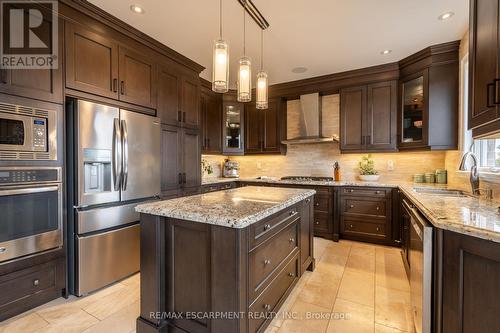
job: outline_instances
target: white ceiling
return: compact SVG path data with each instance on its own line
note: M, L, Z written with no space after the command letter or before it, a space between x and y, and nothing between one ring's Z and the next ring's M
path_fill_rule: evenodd
M430 45L460 39L467 30L468 22L468 0L252 0L270 23L270 28L264 32L264 66L268 73L271 84L290 81L386 63L397 61ZM210 81L212 62L212 43L218 36L219 0L88 0L96 5L182 54L206 67L201 76ZM224 37L230 44L230 86L235 87L237 59L242 55L243 9L236 0L223 0L223 12ZM260 29L247 14L247 53L253 61L255 72L258 68L260 59ZM145 9L145 14L136 14L129 9L131 4L139 4ZM446 11L452 11L456 14L449 20L441 21L436 18ZM305 67L309 70L298 75L290 71L295 67ZM390 55L381 55L381 50L392 49Z

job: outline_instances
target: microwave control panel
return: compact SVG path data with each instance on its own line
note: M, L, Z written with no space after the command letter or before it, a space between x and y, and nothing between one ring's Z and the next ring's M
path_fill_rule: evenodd
M46 127L47 119L40 118L36 118L34 119L33 120L33 146L34 146L36 150L42 150L42 151L46 150L47 134L46 132L47 126Z

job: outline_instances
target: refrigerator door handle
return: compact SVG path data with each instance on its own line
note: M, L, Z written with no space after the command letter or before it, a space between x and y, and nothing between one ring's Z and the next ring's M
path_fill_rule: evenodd
M122 140L120 126L120 122L118 118L115 118L114 121L113 135L112 158L112 165L114 188L115 191L119 191L121 186L122 164L121 159L122 161Z
M129 157L128 150L128 133L126 120L121 120L122 139L123 155L123 164L122 185L122 190L125 191L127 187L128 179L128 159L129 161L128 155Z

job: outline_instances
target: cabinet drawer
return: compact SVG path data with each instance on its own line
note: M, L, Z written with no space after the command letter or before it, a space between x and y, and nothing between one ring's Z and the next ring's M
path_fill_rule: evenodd
M58 261L52 261L45 264L31 267L5 275L0 277L0 290L3 290L0 294L0 311L3 311L4 307L8 309L15 307L14 302L24 300L23 302L28 303L26 299L32 295L33 295L56 289L62 283L57 278L61 279L61 277L57 270Z
M236 188L236 183L234 182L230 182L228 183L224 183L220 185L220 189L223 190L234 188Z
M278 231L285 225L296 219L300 217L296 205L290 207L283 212L280 213L262 221L254 224L250 226L249 234L250 244L250 249L267 239Z
M317 211L329 212L330 210L330 196L326 195L315 195L314 200L314 210Z
M342 226L344 234L361 235L367 236L386 237L385 223L374 223L358 221L351 220L347 220L343 220Z
M385 197L389 196L391 192L391 188L379 188L357 187L347 187L342 189L343 196L344 195L364 196L375 197Z
M384 217L386 216L386 200L372 200L353 198L344 198L343 205L343 214L369 215L379 216Z
M267 281L272 273L294 250L298 248L298 223L292 223L292 224L254 249L250 254L249 262L250 268L249 281L250 279L250 296L251 300L255 299L262 291L267 284Z
M314 211L314 231L317 232L329 232L331 223L331 215L328 213L324 212L320 212Z
M299 268L298 258L296 255L275 278L269 285L255 302L250 306L249 310L253 316L249 320L249 332L259 332L263 331L263 326L267 319L271 320L273 317L273 312L277 312L277 306L285 297L291 289L298 278Z
M220 190L220 186L216 184L212 185L206 185L202 186L202 193L207 193L211 192L218 191Z

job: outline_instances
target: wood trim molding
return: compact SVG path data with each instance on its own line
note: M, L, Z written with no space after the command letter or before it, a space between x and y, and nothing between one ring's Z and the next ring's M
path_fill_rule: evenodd
M170 48L158 41L126 23L105 11L85 0L58 0L62 3L94 19L104 23L114 29L130 38L135 40L140 43L145 45L179 63L199 73L203 71L205 67Z
M409 66L427 58L451 52L457 52L458 55L460 44L460 40L439 44L433 45L426 48L399 61L399 66L400 68ZM435 64L435 62L432 63Z

